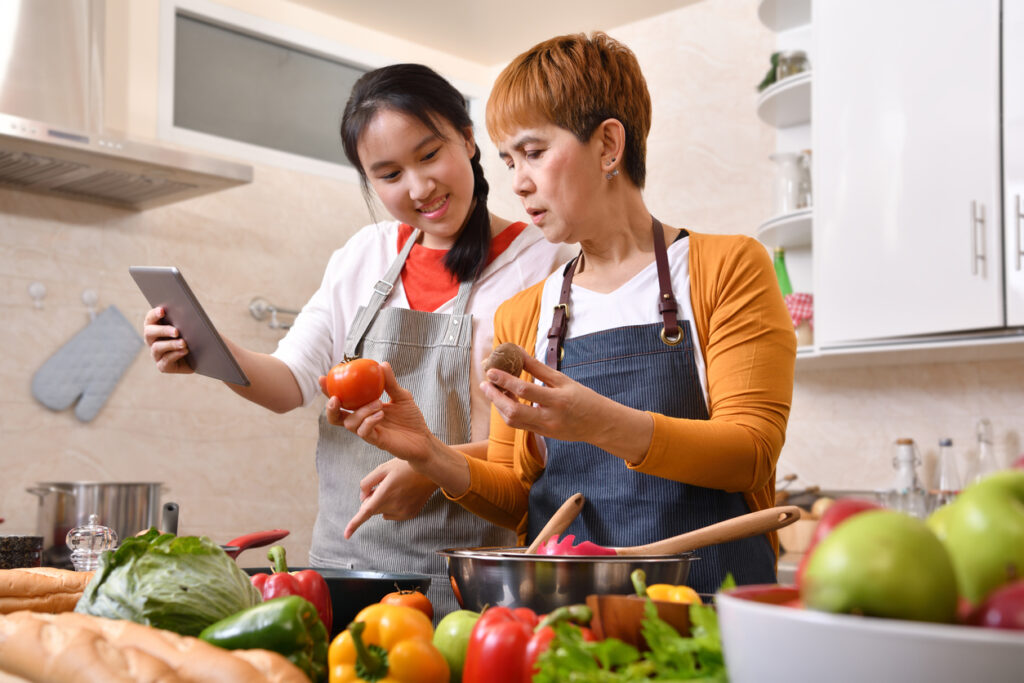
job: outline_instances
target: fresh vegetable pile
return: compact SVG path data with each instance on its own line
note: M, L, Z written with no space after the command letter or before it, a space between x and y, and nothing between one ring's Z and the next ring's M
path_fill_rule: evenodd
M114 619L124 619L194 637L212 623L260 603L260 595L245 572L216 544L206 537L178 537L151 529L143 535L125 539L117 549L102 553L99 568L76 606L76 612Z

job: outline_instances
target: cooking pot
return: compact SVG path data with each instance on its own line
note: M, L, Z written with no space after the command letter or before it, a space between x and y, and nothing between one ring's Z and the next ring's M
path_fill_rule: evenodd
M71 529L88 523L90 513L99 515L99 523L114 530L120 540L155 525L159 521L161 492L165 487L162 483L144 482L40 482L25 490L39 498L37 516L37 534L43 537L42 565L71 569L70 552L66 544L66 535Z
M675 585L686 583L690 563L699 559L692 551L710 545L746 538L786 526L800 518L800 510L794 506L779 506L743 515L650 544L616 549L617 555L527 555L521 547L464 548L437 551L448 560L448 572L456 598L462 608L477 611L489 605L531 608L539 613L549 612L558 607L585 602L589 594L629 594L635 592L630 575L637 568L645 570L647 584L665 583Z

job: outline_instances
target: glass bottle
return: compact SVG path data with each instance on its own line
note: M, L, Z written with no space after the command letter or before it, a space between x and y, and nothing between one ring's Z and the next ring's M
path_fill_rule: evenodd
M117 545L117 534L113 529L99 524L99 515L90 513L88 524L74 528L67 533L66 540L67 545L71 550L71 561L76 571L92 571L97 569L99 565L99 558L104 551L114 549Z
M800 188L805 172L803 168L802 154L789 152L776 152L768 156L776 164L774 171L773 209L776 216L788 214L798 210L800 206Z
M976 431L978 446L978 466L974 481L978 481L992 474L1000 469L993 446L992 429L991 422L986 418L979 420L976 426Z
M896 454L893 458L892 463L897 475L889 495L889 507L920 518L924 518L928 514L927 506L926 493L921 485L916 468L921 462L915 442L910 438L901 438L896 441Z
M805 51L797 50L792 50L790 51L783 51L778 53L776 72L776 81L780 81L790 76L809 70L810 65Z
M805 209L812 206L812 153L810 149L802 150L799 158L800 172L800 180L798 185L796 207L798 209Z
M952 501L961 490L961 481L958 470L952 439L943 437L939 442L938 469L938 496L937 505L943 505Z
M782 295L786 296L793 293L793 289L789 277L785 259L785 250L779 246L774 249L774 267Z

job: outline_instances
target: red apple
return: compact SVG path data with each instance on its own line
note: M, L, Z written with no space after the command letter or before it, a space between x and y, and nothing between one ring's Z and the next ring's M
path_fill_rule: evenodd
M974 625L1002 629L1024 630L1024 578L1007 584L993 591L967 618L967 623Z
M1024 454L1022 454L1013 462L1012 467L1018 469L1024 469Z
M843 498L832 503L821 517L817 525L796 573L795 580L796 587L800 587L805 568L816 545L824 538L839 524L853 515L870 510L881 509L880 505L872 501L854 498Z

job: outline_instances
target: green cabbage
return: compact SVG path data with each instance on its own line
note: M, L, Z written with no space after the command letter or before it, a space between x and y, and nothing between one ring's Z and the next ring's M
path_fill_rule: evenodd
M248 576L221 548L206 537L178 537L151 529L146 534L126 539L116 550L103 552L99 567L76 606L76 612L114 619L124 619L186 635L196 636L206 627L224 618L261 602L261 597Z

